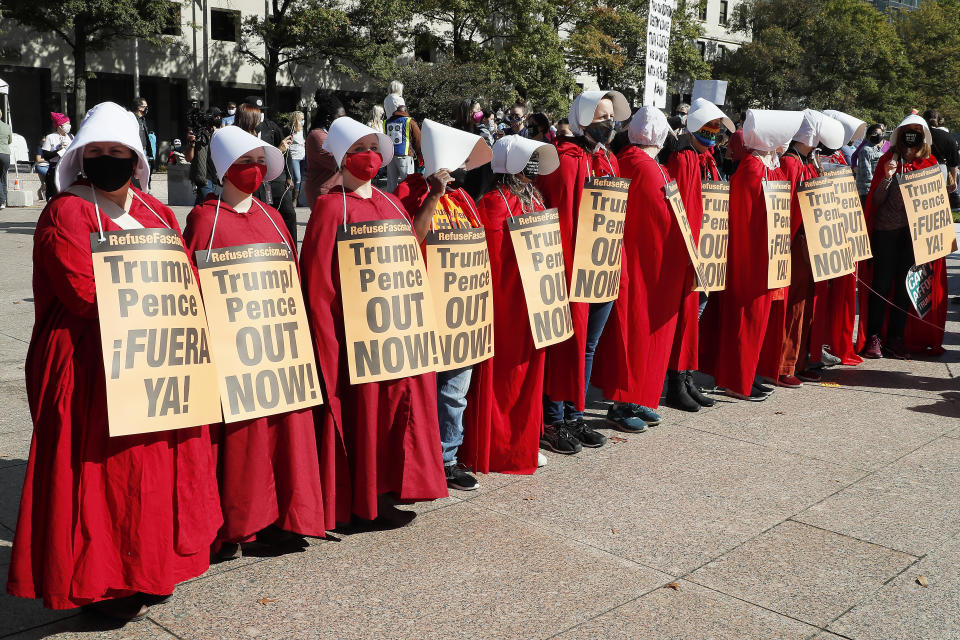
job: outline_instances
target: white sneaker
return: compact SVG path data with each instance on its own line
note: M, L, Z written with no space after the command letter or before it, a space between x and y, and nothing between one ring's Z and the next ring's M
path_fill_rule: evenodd
M547 458L543 453L539 452L538 453L538 462L537 464L538 468L545 466L547 463Z

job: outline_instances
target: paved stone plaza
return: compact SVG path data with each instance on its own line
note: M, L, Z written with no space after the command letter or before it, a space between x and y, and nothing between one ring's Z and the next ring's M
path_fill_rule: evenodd
M549 464L531 477L481 475L481 490L413 507L420 515L406 529L315 539L305 552L270 558L248 557L214 566L203 576L181 586L167 603L152 607L148 618L115 630L78 611L52 612L33 602L0 595L0 638L261 639L363 638L764 639L825 638L960 640L960 335L960 304L951 306L945 355L935 360L881 361L827 371L824 383L779 390L766 403L726 402L694 415L663 409L664 423L643 434L622 437L614 431L609 445L571 458L548 454ZM0 211L0 520L0 576L5 580L31 433L22 365L33 324L31 277L32 234L39 208ZM952 293L960 295L960 254L949 258ZM590 413L601 418L607 403L596 401ZM301 235L308 211L301 210Z

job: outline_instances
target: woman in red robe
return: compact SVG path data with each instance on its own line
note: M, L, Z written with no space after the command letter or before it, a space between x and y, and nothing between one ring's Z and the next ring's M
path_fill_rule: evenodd
M333 514L325 521L312 409L305 409L254 419L209 426L217 462L221 508L225 519L213 549L222 559L240 556L240 543L258 541L280 548L298 549L307 546L301 535L323 537L327 528L334 528ZM188 253L254 243L284 243L296 255L296 245L278 211L251 196L263 182L276 177L282 171L283 157L276 149L237 127L225 127L212 134L210 150L223 190L222 197L211 195L189 213L184 233Z
M88 605L108 616L129 620L146 614L145 595L170 595L176 584L204 573L209 565L209 548L222 522L208 432L206 426L110 438L107 421L107 404L90 239L92 232L145 228L180 229L173 213L159 201L129 185L134 174L145 185L149 170L132 113L113 103L101 103L89 111L74 142L61 160L57 177L59 193L40 214L34 240L34 288L36 320L25 366L27 391L34 427L6 591L18 597L41 598L47 608L64 609ZM81 168L87 179L74 180Z
M703 98L699 98L692 104L686 120L687 133L678 140L678 147L670 156L666 166L676 181L694 238L698 246L703 215L702 182L720 179L714 153L716 142L724 128L734 132L734 124L716 105ZM698 369L698 345L700 300L706 300L706 295L692 290L695 280L694 266L690 263L687 267L687 290L679 316L668 371L667 402L677 408L692 412L698 411L702 407L713 407L717 401L704 395L694 382L692 372Z
M786 179L778 164L777 151L787 144L799 127L802 117L801 112L748 110L744 126L744 140L751 153L742 160L731 180L728 264L726 289L718 296L712 297L700 322L700 362L702 370L713 375L717 385L724 388L727 395L744 400L763 401L767 394L766 389L754 385L773 294L767 284L768 261L767 248L767 214L763 191L763 182Z
M541 465L538 448L543 422L543 366L545 350L536 348L529 326L525 297L513 244L507 225L508 219L541 211L545 208L538 190L532 185L538 174L545 175L555 171L559 163L557 152L552 145L516 136L507 136L495 142L493 162L494 186L478 201L478 213L486 233L492 279L494 319L494 357L474 366L474 373L465 416L465 438L460 457L479 472L531 474Z
M678 316L690 284L686 268L690 263L682 233L665 195L664 188L671 180L669 173L655 159L670 131L666 117L657 107L647 106L637 111L630 122L629 137L641 153L631 156L636 170L631 177L625 221L620 293L597 351L598 366L594 373L594 381L603 391L605 397L621 404L630 404L657 408L674 343Z
M430 500L448 496L441 455L437 411L436 376L432 373L379 382L353 385L349 382L336 231L345 223L397 219L409 220L399 200L372 187L371 180L392 157L392 144L387 136L347 117L340 117L331 126L324 146L336 159L343 172L343 185L316 199L301 249L302 279L318 361L325 390L325 404L316 411L325 513L334 513L337 522L381 520L386 526L408 522L414 514L394 509L391 500L412 501Z
M909 229L900 188L896 175L933 166L938 164L930 149L932 139L926 122L916 115L905 118L891 136L891 148L880 159L867 197L866 222L874 258L861 264L861 273L860 314L857 347L865 357L879 358L885 355L903 359L918 351L940 356L944 351L942 345L946 318L947 290L945 264L942 258L932 262L933 274L932 308L922 320L918 317L907 295L905 281L907 270L915 263Z
M557 140L557 149L560 159L560 169L538 178L537 187L542 192L547 208L558 208L568 286L572 275L574 252L580 203L586 178L597 176L620 176L617 159L607 148L614 136L613 125L630 117L629 105L619 91L585 91L576 97L570 109L569 122L574 138ZM597 447L605 443L606 438L586 425L583 419L586 390L590 380L594 352L612 307L612 302L595 304L570 303L575 335L571 339L546 348L544 391L544 432L541 445L557 453L572 454L579 452L582 446Z

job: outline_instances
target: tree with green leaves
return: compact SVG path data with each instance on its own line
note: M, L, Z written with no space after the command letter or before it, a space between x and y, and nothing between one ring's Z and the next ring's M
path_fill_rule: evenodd
M671 24L671 31L668 64L668 86L672 87L676 93L681 95L691 92L693 81L699 79L712 79L712 66L704 58L697 46L697 41L703 34L703 28L699 18L700 9L705 5L706 0L678 0Z
M911 104L919 109L934 108L955 127L960 124L960 97L955 90L960 84L960 0L925 0L916 11L897 11L892 15L899 36L908 58L914 62L914 71L906 85Z
M3 16L40 33L54 34L64 41L72 51L74 71L73 89L75 113L70 114L75 121L81 119L86 110L86 83L88 76L87 60L90 53L108 50L120 40L138 37L156 43L163 41L161 34L172 18L169 0L3 0Z

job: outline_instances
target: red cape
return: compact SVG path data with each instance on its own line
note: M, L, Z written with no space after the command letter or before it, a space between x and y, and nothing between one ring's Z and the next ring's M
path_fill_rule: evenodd
M580 203L586 179L591 176L620 175L617 158L603 150L590 154L573 142L561 141L556 144L561 166L551 174L539 176L537 186L543 194L545 203L548 208L556 207L559 212L561 233L568 287L572 273L573 257ZM558 401L563 400L573 402L580 411L584 408L586 335L589 307L587 303L570 303L574 329L573 338L546 348L544 392L551 400Z
M941 355L944 351L942 346L945 331L948 297L947 277L945 259L941 258L930 263L933 268L932 308L922 320L916 314L915 310L910 305L903 341L910 352L928 352L932 355ZM860 301L860 313L856 346L857 351L862 350L866 342L866 336L869 290L862 286L859 293ZM867 228L872 238L874 209L872 202L872 194L883 178L883 172L878 170L875 174L868 194L865 212ZM933 155L911 163L899 163L898 171L909 171L926 168L938 164ZM872 260L859 262L859 278L868 286L872 285ZM887 151L879 160L877 166L882 167L893 157L893 151ZM892 292L878 292L888 299L892 301Z
M247 540L257 532L272 524L284 530L306 535L323 537L326 529L334 528L333 514L325 521L312 408L229 424L220 423L210 427L217 463L220 497L225 522L217 538L222 542L238 542ZM261 203L266 215L255 201L247 213L240 214L221 201L212 245L214 249L245 244L286 242L296 253L296 247L279 213L268 205ZM194 207L187 219L184 234L188 252L193 260L195 251L209 248L218 200L211 195L203 204Z
M540 435L542 428L542 410L544 350L535 349L527 318L525 299L512 241L506 226L509 215L505 201L495 189L482 197L478 204L479 214L485 229L490 260L493 293L495 357L474 366L472 382L465 415L465 438L459 453L460 460L480 472L531 474L536 470ZM523 209L518 197L504 188L503 193L514 216L522 215Z
M769 181L786 179L780 169L766 170L759 158L751 154L743 159L731 180L727 287L720 295L713 294L700 323L700 369L715 376L717 385L749 396L757 370L762 342L766 330L772 294L767 285L768 258L766 209L762 191L764 176Z
M612 400L630 402L653 408L658 407L674 339L678 313L686 293L688 256L680 229L664 195L664 185L671 180L669 172L643 151L635 159L636 173L632 175L626 214L622 258L620 293L598 345L596 354L597 364L593 369L593 384L603 390L605 397Z
M178 583L204 573L209 566L209 548L222 522L208 428L199 427L120 437L108 437L106 392L89 235L99 228L93 204L64 191L48 203L39 218L34 239L34 289L36 320L25 366L26 386L34 426L6 590L12 595L31 598L42 597L46 607L63 609L138 592L169 595ZM148 229L166 226L134 197L129 214ZM131 187L173 229L180 230L173 213L156 199ZM104 231L120 230L107 216L101 216Z
M352 515L373 520L377 515L377 496L389 492L406 501L429 500L448 496L442 461L437 412L436 377L433 373L388 381L353 385L349 383L341 301L339 267L336 234L344 219L343 192L339 187L316 199L301 250L301 274L319 366L322 374L325 404L316 410L325 514L335 513L337 522L347 522ZM348 222L401 218L395 206L402 209L402 204L393 196L376 193L369 200L351 192L346 194Z
M699 153L689 145L671 154L667 164L670 174L677 182L680 193L695 240L698 244L703 214L702 189L702 180L720 180L712 148L708 148ZM699 345L699 292L692 290L695 280L695 273L691 263L687 268L686 292L678 318L676 332L670 358L669 370L696 370L699 365L698 361Z

